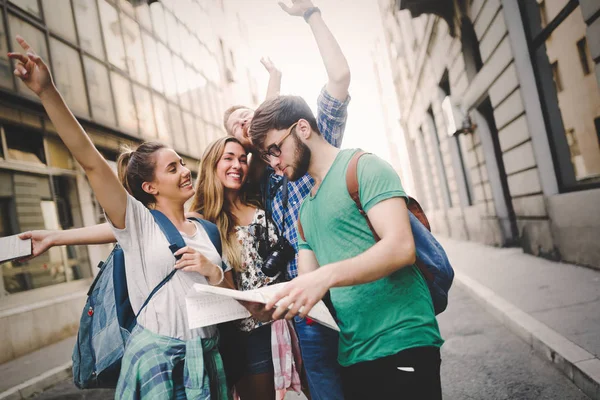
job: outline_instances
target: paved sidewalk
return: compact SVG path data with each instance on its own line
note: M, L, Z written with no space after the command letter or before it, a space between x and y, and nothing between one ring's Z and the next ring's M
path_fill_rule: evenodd
M456 272L455 284L462 286L491 312L542 356L549 360L592 399L600 399L600 301L600 271L565 263L557 263L522 253L522 249L500 249L473 243L441 238L441 242L446 250Z

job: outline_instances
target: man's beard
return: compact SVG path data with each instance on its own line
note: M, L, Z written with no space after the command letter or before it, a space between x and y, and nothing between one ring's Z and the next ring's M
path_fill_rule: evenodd
M295 163L292 167L293 171L293 175L287 178L291 181L295 181L299 179L307 173L310 162L311 156L311 151L309 147L305 144L293 133L292 135L294 139L296 148L295 149Z

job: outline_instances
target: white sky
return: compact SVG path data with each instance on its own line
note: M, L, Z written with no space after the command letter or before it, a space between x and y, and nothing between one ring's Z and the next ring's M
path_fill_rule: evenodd
M349 116L342 148L358 147L376 154L389 161L388 145L385 138L383 119L377 89L371 53L375 47L375 40L383 36L381 20L376 0L313 0L313 3L321 9L323 18L339 43L348 61L352 75L350 90L352 98L349 108ZM270 57L283 73L282 94L293 94L302 96L315 111L318 92L327 80L326 73L314 39L309 27L302 18L289 16L279 6L276 0L227 0L228 11L236 8L247 26L251 46L249 63L255 61L260 69L259 61L262 55ZM268 77L266 72L257 74L258 78L259 95L263 96L266 90ZM286 0L287 5L291 5L291 0ZM390 86L392 75L388 77Z

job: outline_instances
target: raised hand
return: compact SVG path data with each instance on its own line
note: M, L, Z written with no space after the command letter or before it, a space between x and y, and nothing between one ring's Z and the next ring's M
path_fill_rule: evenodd
M54 246L54 236L56 233L56 231L48 230L34 230L19 234L19 239L31 239L32 247L32 254L28 257L19 261L25 261L36 257L46 252L50 248Z
M17 35L16 39L22 48L25 54L14 52L8 53L8 57L16 61L16 67L14 71L14 75L20 78L26 85L29 89L33 91L36 95L41 96L43 92L50 88L54 88L54 83L48 67L44 62L35 52L31 47L21 36Z
M291 7L282 2L277 2L283 10L290 15L295 16L303 16L306 10L314 6L311 0L292 0L292 5Z
M201 253L191 247L185 246L173 254L176 256L182 255L175 264L175 268L188 272L196 272L205 276L210 283L219 282L223 273L220 267L213 263Z
M280 71L270 59L271 58L266 57L262 57L260 61L262 65L263 65L270 75L279 74L280 76L281 72Z

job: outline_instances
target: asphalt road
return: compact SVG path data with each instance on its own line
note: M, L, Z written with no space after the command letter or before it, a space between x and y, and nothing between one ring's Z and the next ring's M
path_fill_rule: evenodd
M438 317L442 334L446 342L442 348L442 380L444 400L467 400L474 399L497 400L584 400L589 399L577 387L549 363L539 357L522 341L481 308L473 299L458 287L454 287L451 292L448 309ZM37 396L35 400L97 400L112 399L115 393L110 390L95 390L81 391L75 388L70 381L65 381ZM304 397L289 393L285 400L304 399Z

